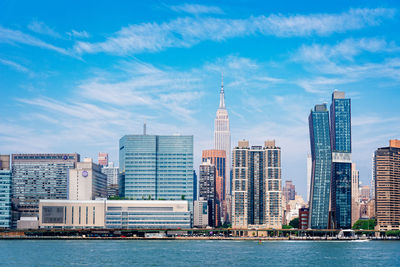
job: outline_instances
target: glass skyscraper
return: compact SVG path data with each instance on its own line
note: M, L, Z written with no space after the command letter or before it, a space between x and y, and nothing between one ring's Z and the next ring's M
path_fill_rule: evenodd
M11 190L12 174L9 167L10 159L9 155L0 155L0 228L11 228Z
M332 150L332 162L331 195L331 204L332 228L345 229L351 228L351 179L352 175L351 146L351 100L345 97L344 92L336 91L332 94L330 126Z
M22 216L31 217L37 217L39 210L39 199L67 199L68 195L68 177L69 169L73 169L80 158L79 154L12 154L12 203L13 211L12 213L13 227L16 227L17 220Z
M125 135L120 140L119 152L120 166L120 171L122 175L121 181L123 190L122 195L136 200L146 199L163 200L187 200L192 208L193 196L193 136L184 136L130 135Z
M329 209L331 178L331 172L332 158L329 123L329 113L325 103L321 105L316 105L309 115L309 121L310 139L312 162L311 187L310 198L310 211L309 227L313 229L327 229L329 224Z
M217 227L220 223L218 205L216 187L216 168L214 164L213 165L209 159L200 165L199 170L199 197L208 202L208 216L209 214L208 226Z

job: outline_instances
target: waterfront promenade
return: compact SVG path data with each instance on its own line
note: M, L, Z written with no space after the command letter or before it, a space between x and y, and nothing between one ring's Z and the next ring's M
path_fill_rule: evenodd
M400 240L400 236L386 236L376 231L356 231L355 236L343 237L338 236L339 231L333 230L300 230L288 229L272 230L262 230L258 231L250 230L212 229L197 229L179 230L173 229L169 230L141 229L122 229L118 230L110 229L89 229L71 230L53 229L45 230L42 229L38 230L12 231L6 231L0 232L0 239L3 240L95 240L227 240L272 241L314 241L357 240L363 241L376 240Z

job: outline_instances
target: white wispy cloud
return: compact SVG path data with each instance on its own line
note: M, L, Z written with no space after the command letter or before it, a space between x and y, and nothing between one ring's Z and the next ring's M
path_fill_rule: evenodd
M355 81L353 80L348 78L342 77L333 77L319 76L315 76L313 77L300 79L296 81L295 82L307 92L312 93L321 93L325 94L330 91L331 91L338 86L339 86L353 82Z
M170 69L163 70L152 65L137 61L130 62L121 62L118 67L119 71L116 76L110 73L101 73L80 83L78 93L82 97L92 100L124 107L128 106L147 107L156 110L161 110L166 109L171 115L184 120L191 120L193 112L190 107L190 102L202 97L203 93L200 90L192 88L198 88L199 79L194 76L190 71L186 72L181 72Z
M267 16L253 16L246 19L200 18L191 18L193 17L179 18L167 22L159 23L146 23L131 25L123 28L102 42L93 43L80 41L75 44L74 48L77 53L95 53L102 52L123 55L135 53L160 51L172 47L190 47L204 40L221 41L229 38L246 36L255 34L272 35L280 37L307 36L317 35L324 36L336 33L342 33L351 30L355 30L370 26L375 26L380 24L383 19L392 19L396 11L395 9L383 8L370 9L365 8L363 9L351 9L343 13L331 14L323 14L295 15L287 16L280 14L274 14Z
M6 28L0 26L0 42L14 44L23 44L42 48L52 50L65 55L71 55L71 53L67 50L63 48L52 45L41 40L28 34L26 34L20 31Z
M38 106L47 110L65 115L71 118L77 118L89 120L101 117L105 119L114 119L118 117L123 115L123 111L114 108L110 108L104 109L96 105L88 103L81 102L73 103L67 103L58 101L51 98L43 97L31 99L17 99L17 101L34 106Z
M184 3L186 4L170 6L170 9L176 12L182 12L196 15L203 14L222 14L224 13L222 9L216 6L208 6L196 4L192 4Z
M0 62L1 64L9 66L14 69L18 71L26 73L30 73L31 71L29 69L22 65L13 61L8 60L0 58Z
M355 39L350 37L335 44L320 44L302 45L293 55L291 59L293 62L300 63L304 69L308 72L307 78L298 79L295 83L310 93L325 93L331 90L337 86L346 85L363 81L368 81L385 79L388 81L400 82L400 47L394 42L389 42L382 38L363 38ZM358 56L365 56L362 61L358 61ZM374 60L368 60L369 56L374 56Z
M48 35L57 38L61 38L61 35L53 29L48 26L43 22L42 22L35 20L28 25L28 29L29 29L34 32L37 33L45 35Z
M72 30L69 32L67 32L67 35L71 37L80 38L89 38L90 36L90 34L89 33L85 31L80 31Z
M393 42L388 42L384 39L378 38L364 38L358 39L348 38L334 45L322 45L320 44L304 45L298 50L294 57L294 60L308 62L312 62L327 61L335 59L339 60L342 59L349 60L353 60L355 56L359 55L364 52L375 53L391 52L400 51L400 48Z

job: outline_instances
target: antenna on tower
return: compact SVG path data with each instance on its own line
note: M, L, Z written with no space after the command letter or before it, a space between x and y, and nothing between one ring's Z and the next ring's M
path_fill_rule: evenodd
M144 121L143 130L143 135L146 135L146 121Z
M223 92L223 86L224 88L223 81L223 73L221 70L221 89Z

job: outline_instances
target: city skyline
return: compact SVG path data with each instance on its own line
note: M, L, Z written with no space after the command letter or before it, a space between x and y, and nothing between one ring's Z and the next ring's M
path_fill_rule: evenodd
M307 172L307 155L310 151L307 117L315 103L328 103L333 89L343 90L352 101L352 158L359 170L361 183L368 185L371 179L371 158L377 147L385 146L388 139L396 139L400 130L400 108L396 102L400 95L399 91L400 41L394 29L399 27L399 5L394 1L373 2L357 1L350 6L342 2L338 4L316 3L302 7L301 3L261 5L255 2L248 4L238 1L234 3L205 3L201 4L156 1L148 5L134 3L120 7L98 2L95 9L88 3L81 3L79 12L73 9L73 5L60 3L34 4L29 2L19 3L5 1L0 4L0 95L1 99L0 144L1 154L26 153L78 153L83 157L97 158L97 152L108 151L111 161L118 162L118 140L122 135L142 133L142 122L147 121L149 134L171 134L194 135L194 169L198 171L202 150L213 148L213 123L219 102L220 74L224 73L225 102L229 113L232 145L243 139L250 140L255 145L267 139L275 139L282 149L282 180L292 180L298 192L306 199ZM67 15L59 14L58 9L63 9Z

